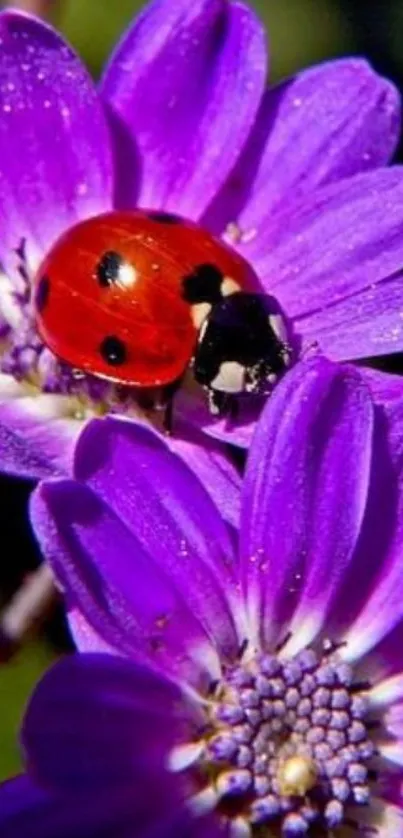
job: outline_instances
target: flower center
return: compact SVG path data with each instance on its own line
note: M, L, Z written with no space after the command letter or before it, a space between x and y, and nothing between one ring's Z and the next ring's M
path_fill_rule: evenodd
M306 835L331 835L332 830L345 824L354 825L354 818L348 818L348 806L368 804L370 797L370 776L369 763L376 750L369 733L367 687L354 681L352 668L341 661L334 646L326 642L320 656L308 648L291 660L281 660L273 655L263 655L246 664L233 667L215 688L211 700L208 723L201 736L204 746L197 764L201 777L207 780L216 808L236 825L236 834L247 835L261 834L263 826L271 831L267 834L293 838Z

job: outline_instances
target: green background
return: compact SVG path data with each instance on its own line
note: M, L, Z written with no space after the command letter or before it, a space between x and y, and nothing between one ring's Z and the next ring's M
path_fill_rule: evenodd
M284 75L297 68L316 60L347 51L350 34L348 23L340 12L337 4L323 0L256 0L251 4L256 8L267 24L270 34L270 45L272 60L272 74L276 77ZM133 17L135 11L146 5L135 0L115 0L111 3L98 0L66 0L64 8L59 16L59 24L94 72L98 73L108 52Z

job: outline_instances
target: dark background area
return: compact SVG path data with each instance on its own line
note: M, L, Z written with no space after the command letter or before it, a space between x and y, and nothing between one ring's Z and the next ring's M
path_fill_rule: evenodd
M403 0L292 0L254 0L253 4L267 23L269 33L272 65L271 82L287 76L296 70L322 60L343 55L365 55L378 71L392 79L403 90ZM61 609L59 607L46 623L40 637L30 642L10 664L2 668L0 679L0 778L7 776L19 766L15 735L24 702L39 674L53 657L68 648L68 638ZM96 0L62 0L61 4L55 3L57 22L84 59L96 78L113 44L143 3L138 0L115 0L111 2ZM0 604L4 604L18 587L26 574L33 570L39 562L39 554L28 527L26 511L31 485L0 476L0 497L2 548L0 567ZM403 371L403 357L395 356L382 362L382 368L396 372ZM401 143L397 158L403 160L403 147Z

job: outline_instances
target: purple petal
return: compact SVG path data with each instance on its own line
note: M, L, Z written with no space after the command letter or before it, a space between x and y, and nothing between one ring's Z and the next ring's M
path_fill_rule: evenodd
M200 388L189 388L189 390L184 387L177 394L175 404L176 410L186 424L202 430L204 434L222 443L228 443L245 449L249 447L254 431L257 419L261 411L265 400L259 398L251 400L246 400L246 404L239 403L239 409L235 418L230 415L218 418L210 413L205 394ZM218 498L214 497L216 504ZM221 509L223 515L229 520Z
M0 786L0 827L2 838L137 838L141 835L150 838L201 838L218 838L221 834L216 819L204 819L195 822L185 808L175 805L175 800L161 807L161 786L157 786L141 801L140 796L142 789L131 786L118 790L109 789L107 794L87 794L76 790L73 794L57 795L40 788L28 777L20 776Z
M347 644L342 655L349 660L356 660L375 648L377 656L389 667L392 662L392 668L401 667L401 646L403 626L403 576L402 572L403 504L402 478L403 462L403 435L400 431L400 450L395 451L395 470L389 474L389 485L384 482L378 486L379 495L386 491L386 497L389 501L389 509L384 510L388 516L389 537L387 542L383 544L383 552L377 554L368 552L371 548L371 530L367 528L360 555L357 559L357 575L359 575L359 558L362 569L365 559L365 550L374 567L369 577L370 587L365 584L364 590L366 595L360 612L344 637ZM403 421L403 406L401 404L398 416L400 429ZM378 504L375 515L383 514ZM397 638L393 638L393 632L397 633ZM382 647L377 646L383 641ZM398 477L396 481L396 470Z
M388 405L387 409L381 408L376 409L370 485L366 512L355 558L334 607L334 623L346 630L358 616L367 603L373 589L377 587L387 571L388 559L390 550L397 549L403 538L403 496L400 484L403 462L403 398Z
M4 11L0 17L1 50L0 55L0 155L2 163L0 181L2 200L2 240L0 258L9 273L16 267L15 251L25 239L28 261L35 264L59 234L79 219L110 208L112 181L112 165L107 128L94 84L78 57L54 30L33 17L14 11Z
M394 767L397 766L403 767L403 742L390 741L388 742L382 743L378 746L379 748L379 754L381 758L388 761L388 763L393 763ZM403 779L402 773L400 778Z
M369 697L372 708L390 708L387 718L388 722L392 720L399 732L394 734L400 736L403 732L403 704L396 704L403 699L403 674L399 673L398 675L381 681L374 686L369 692Z
M393 386L388 391L385 383L384 394L391 397L383 407L376 407L370 486L365 516L354 559L333 603L332 614L327 627L331 636L337 636L347 643L340 652L345 658L354 660L371 652L370 672L376 672L378 680L401 672L402 664L403 611L399 597L402 593L400 562L401 548L403 537L403 485L401 480L403 464L403 397L397 398ZM377 373L378 382L382 387L382 381L387 381L388 376ZM365 375L365 379L374 382L374 375Z
M68 607L77 608L95 631L110 646L125 654L193 681L209 667L216 671L216 656L198 617L204 618L204 612L217 608L216 622L219 640L231 649L235 644L234 631L227 612L223 608L220 596L211 584L207 594L207 603L203 613L202 590L195 591L196 585L186 594L180 591L168 571L157 564L157 558L143 547L139 540L103 502L87 488L70 480L42 484L33 495L31 510L33 525L45 558L49 561L66 594ZM191 564L192 573L197 580L197 569Z
M296 366L278 386L263 412L254 437L247 464L241 522L241 553L244 563L244 574L253 619L263 619L265 637L276 637L284 621L291 619L292 642L301 647L311 642L325 621L330 604L352 556L360 531L366 504L372 446L373 410L368 391L358 372L352 368L335 365L321 357Z
M80 437L76 448L75 463L75 477L92 488L114 511L173 582L211 637L218 642L223 630L228 640L231 636L228 600L234 600L236 581L232 543L227 529L211 499L195 475L181 459L171 452L161 436L147 425L108 418L90 422Z
M234 527L239 526L241 479L240 474L226 452L223 445L208 437L197 429L181 423L178 428L180 436L167 437L167 443L171 449L181 457L194 472L210 496L223 518Z
M37 787L28 777L20 776L0 786L0 831L3 838L135 838L133 827L133 795L126 789L115 794L99 795L90 798L86 795L76 794L67 796L50 794L47 790Z
M294 204L272 218L264 233L248 245L250 253L265 288L276 296L288 317L292 319L295 336L306 345L318 341L321 351L334 359L356 358L398 351L403 345L403 322L399 314L403 301L403 285L401 275L403 260L402 226L403 222L403 167L366 173L329 186Z
M375 403L380 405L389 412L397 406L403 397L403 377L399 375L394 375L390 373L386 373L370 368L361 368L361 372L371 390Z
M377 75L365 61L358 59L345 59L330 62L305 70L266 93L255 127L234 172L206 218L209 227L220 232L225 228L225 223L236 220L242 231L256 230L260 236L274 212L285 210L288 203L303 195L312 192L319 186L386 164L396 148L400 129L400 99L397 89L389 82Z
M116 655L120 654L119 650L107 643L103 637L94 630L92 626L88 623L83 615L77 608L71 607L68 611L68 621L71 635L77 649L80 651L92 653L94 652L111 654Z
M341 302L333 302L330 292L327 296L327 304L322 310L295 320L295 330L306 346L317 342L321 350L334 360L355 359L394 353L403 350L403 327L400 311L403 304L403 270L357 292L353 292ZM325 283L323 289L323 298L330 286Z
M196 4L185 0L153 0L140 15L117 48L103 77L102 92L111 108L120 151L124 148L126 155L121 181L118 185L117 204L131 207L136 201L143 206L168 208L191 218L198 218L209 204L235 164L253 125L265 84L266 72L266 44L262 25L251 9L241 3L222 0L201 0ZM127 170L137 165L140 154L141 176L140 193L136 194L134 178L127 178Z
M66 398L47 395L11 397L7 400L5 376L0 381L0 403L0 471L23 478L37 479L65 474L68 470L72 457L73 442L82 426L81 422L72 418L66 418Z
M382 790L382 798L384 802L392 803L395 806L400 810L401 822L403 819L403 806L402 783L402 771L396 771L396 767L388 776L383 775Z
M22 742L29 770L39 783L60 792L104 792L131 784L138 790L142 787L144 793L149 793L152 783L159 783L163 786L167 756L181 736L177 708L180 704L180 692L165 679L122 658L99 654L81 654L68 656L49 670L37 687L28 705L22 729ZM164 785L170 785L168 776Z
M385 728L388 734L403 741L403 704L396 704L385 714L384 719Z

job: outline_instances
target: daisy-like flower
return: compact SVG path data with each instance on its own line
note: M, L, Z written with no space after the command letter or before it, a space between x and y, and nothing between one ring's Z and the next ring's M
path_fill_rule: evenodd
M150 428L112 418L93 420L83 432L76 450L74 478L44 482L35 492L31 516L41 544L65 590L73 628L81 653L56 665L37 688L23 724L22 739L28 773L5 784L0 791L0 825L3 838L112 838L247 836L400 838L402 831L402 725L403 703L402 646L402 436L391 435L358 370L315 358L295 367L278 387L263 412L250 451L242 493L242 510L238 543L196 477Z
M302 72L273 89L266 90L267 52L264 28L252 9L237 0L153 0L136 19L112 55L97 89L80 61L56 31L32 17L11 10L0 14L0 140L2 209L0 255L4 270L0 288L1 329L4 340L0 382L0 464L4 470L36 477L64 471L72 441L86 418L109 411L132 413L134 402L100 379L78 377L43 347L35 329L31 297L32 275L59 236L81 220L117 209L145 208L177 213L231 244L250 262L264 291L275 297L287 320L288 338L295 359L313 343L333 359L356 359L403 350L401 266L403 262L403 169L385 168L396 147L399 130L399 98L396 90L360 59L333 61ZM213 422L205 407L192 398L186 408L198 425L232 442L247 445L255 420ZM381 377L374 377L373 386L387 387Z

